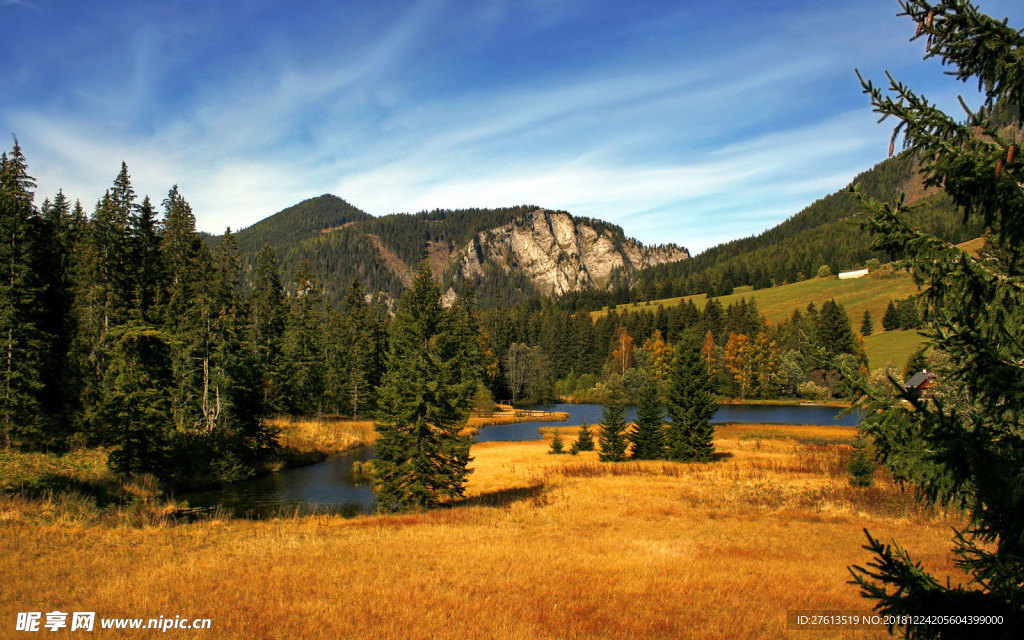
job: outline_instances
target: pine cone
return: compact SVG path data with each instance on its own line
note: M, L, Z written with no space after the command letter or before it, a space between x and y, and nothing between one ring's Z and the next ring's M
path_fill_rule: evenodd
M1013 160L1015 153L1016 145L1011 145L1007 151L1006 162L1008 165Z
M995 178L998 180L1001 176L1003 165L1003 160L1001 159L997 161L995 168Z

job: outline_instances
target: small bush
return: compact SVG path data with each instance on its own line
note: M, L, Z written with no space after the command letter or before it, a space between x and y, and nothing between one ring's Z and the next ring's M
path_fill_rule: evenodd
M863 434L859 434L854 442L852 454L847 464L847 469L850 475L850 484L857 487L870 487L873 483L876 466L875 453L871 441Z

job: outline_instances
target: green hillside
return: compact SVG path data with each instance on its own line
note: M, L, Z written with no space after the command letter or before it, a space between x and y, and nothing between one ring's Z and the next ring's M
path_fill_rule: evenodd
M871 369L882 368L890 366L900 369L910 357L926 340L915 330L907 330L905 331L884 331L873 334L864 338L865 349Z
M818 306L832 298L843 304L849 316L858 322L866 309L879 326L889 301L904 298L917 292L916 287L908 274L884 269L865 277L852 280L840 280L835 276L811 279L796 283L755 290L751 286L737 288L733 294L717 298L724 308L742 299L754 298L761 313L774 322L785 320L797 309L803 311L810 302ZM617 311L636 310L660 305L673 306L685 300L692 300L701 310L708 299L703 293L691 296L679 297L616 306ZM593 312L593 317L599 317L608 311Z
M850 280L840 280L835 276L811 279L796 283L755 290L751 286L737 288L733 294L717 298L724 308L743 300L755 299L760 312L771 322L780 322L791 317L795 310L804 311L810 303L820 308L823 302L833 299L842 304L851 320L856 331L859 327L865 311L870 312L876 332L865 338L865 347L871 368L883 367L890 363L901 366L924 340L916 331L883 331L881 322L889 302L904 298L919 292L908 273L900 271L893 271L891 265L887 265L866 277ZM691 300L702 310L708 299L704 293L691 296L676 297L639 303L618 305L614 308L620 312L676 306L682 301ZM607 309L590 313L596 319L609 313ZM975 246L976 241L964 245Z

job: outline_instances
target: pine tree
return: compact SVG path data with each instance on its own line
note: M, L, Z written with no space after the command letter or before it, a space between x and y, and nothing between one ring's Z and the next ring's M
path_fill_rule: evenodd
M158 310L163 282L163 266L160 254L160 241L161 225L150 199L147 195L138 207L134 210L130 219L130 250L131 270L134 292L134 308L136 317L147 323L154 323L160 320Z
M73 411L77 397L77 385L69 353L75 331L73 311L74 291L74 266L85 218L79 202L74 210L62 191L58 191L52 203L42 206L42 234L40 259L45 268L38 270L47 274L43 295L43 316L39 324L42 334L49 336L44 377L44 389L41 400L50 422L50 430L56 445L70 436L76 425Z
M854 441L852 453L847 465L847 469L850 475L850 482L853 486L862 487L872 486L876 469L875 454L869 438L863 433L859 433Z
M479 357L475 354L476 340L465 341L466 321L458 311L448 311L440 304L440 291L424 263L400 300L389 330L389 347L386 372L379 392L379 406L376 427L379 436L375 446L377 457L374 463L378 507L385 511L430 508L446 499L462 496L468 473L470 439L458 434L465 423L479 379Z
M266 243L257 257L255 277L249 299L250 327L248 341L254 354L255 364L259 374L262 403L268 411L281 412L285 407L283 397L282 344L287 312L278 264L272 248Z
M620 462L624 460L628 442L626 435L626 409L624 393L620 383L612 382L606 390L606 396L598 438L600 448L599 455L599 460L605 462Z
M42 434L40 395L44 389L44 366L48 341L38 325L43 312L42 285L37 279L38 219L33 202L34 179L27 174L27 163L16 140L11 153L0 156L0 437L5 448L10 447L14 439L40 441Z
M556 428L554 435L551 442L550 447L549 454L561 454L565 453L564 448L564 442L560 434L558 429Z
M850 320L842 305L831 299L823 304L817 318L817 322L815 338L818 344L830 358L844 353L857 354L857 347Z
M862 336L870 336L873 332L873 325L869 310L865 310L860 328L860 332Z
M894 302L890 300L883 318L882 324L885 331L889 331L898 330L900 327L900 319L895 306Z
M363 293L362 287L358 280L353 280L344 298L342 313L333 314L329 321L330 338L327 345L329 356L326 385L333 411L350 415L357 419L360 412L370 402L372 390L368 382L373 354L371 312Z
M151 473L160 477L166 477L169 436L172 427L170 402L166 390L172 383L171 356L167 337L157 329L143 325L129 324L106 333L100 348L107 352L108 365L105 372L102 390L102 419L110 440L116 444L108 459L112 469L126 476L136 473Z
M308 262L303 262L294 275L296 294L292 299L282 341L283 378L282 382L288 407L292 413L311 415L321 413L324 407L328 362L326 338L327 309L319 282L310 270Z
M682 462L705 462L713 459L714 449L714 428L710 422L718 407L713 394L713 382L702 357L699 346L692 334L686 334L678 343L670 374L670 381L666 411L671 421L667 433L667 458Z
M572 446L571 451L576 453L586 451L594 451L596 447L591 430L587 423L582 423L577 439Z
M632 444L632 457L638 459L664 459L665 452L664 412L655 381L649 376L645 375L641 387L636 409L635 428L629 438Z
M196 232L195 218L191 207L175 185L170 190L163 202L164 212L163 230L160 245L163 267L166 271L165 290L163 297L165 307L163 315L168 326L172 326L184 316L192 300L199 290L203 275L204 259L203 252L205 246Z
M904 365L902 372L903 376L903 381L905 381L917 373L927 368L928 364L928 359L926 355L929 345L925 344L913 352Z
M966 216L977 216L990 230L981 259L907 224L907 207L901 196L893 205L861 200L872 216L870 224L879 235L881 248L903 261L923 290L924 332L948 358L934 401L900 392L909 405L889 402L881 390L864 389L871 397L863 428L874 438L880 457L898 479L913 482L928 499L963 509L970 524L953 539L958 566L972 577L967 585L954 585L933 577L903 549L868 536L866 548L876 555L868 565L851 568L864 596L877 600L875 609L884 614L924 616L955 611L960 615L1001 615L1002 625L968 626L910 624L904 633L911 637L1017 638L1024 627L1024 497L1021 489L1024 452L1020 418L1024 410L1024 218L1019 214L1024 206L1024 165L1019 154L1024 67L1018 52L1024 50L1024 35L1004 22L987 17L964 0L951 0L934 5L922 0L903 1L904 14L917 23L919 35L926 38L926 57L938 57L960 81L977 80L986 102L971 112L964 122L957 121L902 84L892 79L887 92L861 80L877 113L899 120L892 141L902 132L905 146L920 162L925 186L942 188Z

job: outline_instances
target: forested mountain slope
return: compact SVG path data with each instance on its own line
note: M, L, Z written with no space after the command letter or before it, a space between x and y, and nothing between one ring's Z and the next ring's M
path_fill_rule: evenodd
M536 295L562 294L571 291L600 291L630 284L630 275L649 266L689 258L685 249L672 245L649 248L626 236L620 227L598 220L549 211L530 205L497 209L437 210L415 214L395 214L376 218L329 194L294 205L237 233L247 280L253 277L257 252L266 243L274 249L285 275L292 273L305 261L320 280L330 301L338 302L352 280L358 278L368 292L381 292L395 299L405 288L415 267L426 259L434 274L452 294L471 287L486 304L508 304Z

